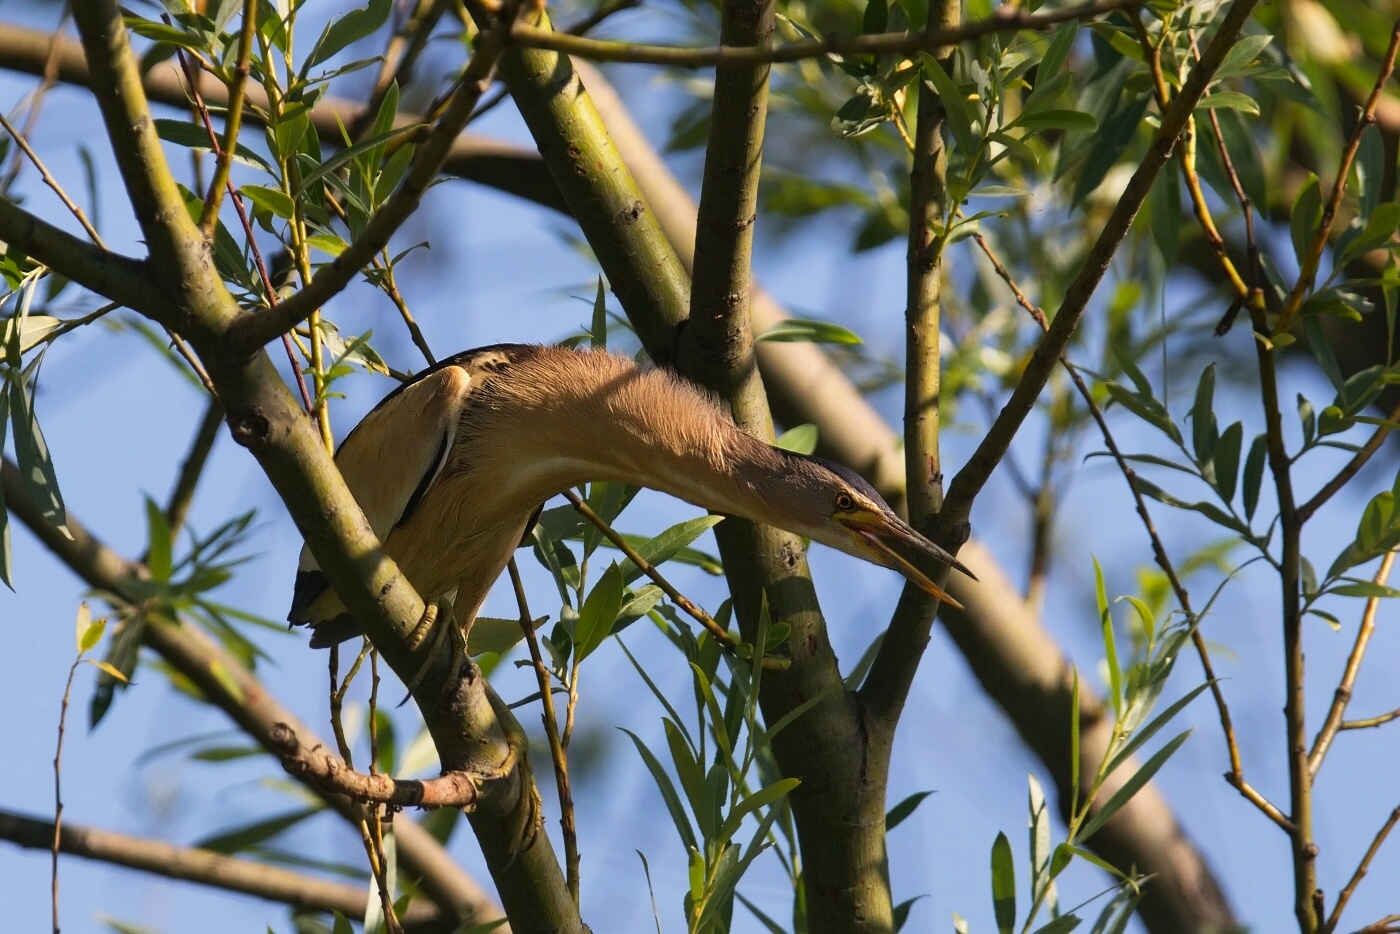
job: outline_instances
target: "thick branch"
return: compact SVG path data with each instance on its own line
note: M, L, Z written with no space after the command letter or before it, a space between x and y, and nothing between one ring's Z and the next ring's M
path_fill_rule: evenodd
M926 534L934 534L943 496L943 477L939 450L940 408L941 255L947 196L944 105L930 84L919 79L910 182L910 205L906 257L906 354L904 426L905 464L910 522ZM927 645L938 602L918 588L905 586L883 641L860 693L879 735L876 759L887 764L898 719ZM961 14L960 3L941 0L930 5L926 34L932 35L956 26ZM935 49L946 68L951 66L951 47ZM925 567L940 582L947 582L947 568ZM955 553L966 535L957 540L940 542Z
M64 822L59 850L67 854L176 879L255 896L303 910L327 912L336 911L350 918L363 919L367 896L365 889L327 880L246 859L232 857L204 849L185 847ZM0 838L25 848L48 850L53 841L54 823L0 810ZM420 899L413 901L400 918L409 929L422 928L442 918L438 908Z
M22 252L91 291L145 314L156 316L164 303L150 281L143 262L102 248L66 232L24 210L7 198L0 197L0 241L18 248Z
M314 742L314 732L278 702L246 668L197 628L154 623L145 629L145 644L198 686L208 702L218 707L263 747L273 752L272 731L277 723L287 723L301 736ZM93 588L131 601L136 595L127 591L127 582L147 575L144 566L117 553L89 533L70 512L65 523L71 539L47 522L29 497L16 467L7 459L0 463L0 487L6 507L61 561ZM426 894L445 911L463 920L484 921L500 917L501 911L467 874L460 869L437 841L414 821L400 817L396 823L397 849L405 870L420 878ZM352 822L358 820L355 810L345 798L327 797L327 803Z

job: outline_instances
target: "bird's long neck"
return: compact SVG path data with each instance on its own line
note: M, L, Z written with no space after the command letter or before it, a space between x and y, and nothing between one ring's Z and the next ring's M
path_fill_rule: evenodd
M542 500L574 484L594 480L617 480L658 489L713 511L770 521L773 508L757 490L783 471L783 454L737 429L712 400L668 372L641 370L619 357L544 348L500 392L499 400L471 418L490 419L473 434L482 440L475 450L498 467L484 472L497 475L506 486Z

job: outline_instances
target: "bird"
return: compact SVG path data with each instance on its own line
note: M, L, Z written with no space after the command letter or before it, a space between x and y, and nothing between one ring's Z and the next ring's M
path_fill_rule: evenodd
M407 682L411 695L442 643L451 645L451 671L467 649L467 633L487 594L551 497L586 481L618 481L658 489L713 512L773 525L899 572L933 597L956 603L910 561L922 555L973 576L955 557L908 526L864 479L840 464L772 446L740 430L717 400L669 371L637 366L632 360L601 350L579 351L556 346L502 344L465 351L440 361L393 390L348 434L335 454L336 465L386 553L426 602L426 610L408 641L415 646L434 636L422 669ZM541 802L530 773L527 736L489 684L484 689L506 739L506 756L497 768L471 776L475 782L503 779L519 768L522 790L510 815L511 857L532 845L542 824ZM305 546L301 554L288 621L312 626L312 647L329 647L361 633Z
M770 445L739 429L715 398L666 369L643 367L613 352L538 345L501 344L464 351L439 361L392 391L348 434L335 454L336 465L385 551L426 602L438 597L449 599L462 642L488 592L534 524L546 499L587 481L620 481L663 491L712 512L775 526L898 572L932 597L959 605L911 562L919 557L931 558L976 579L953 555L924 537L898 516L871 485L844 465ZM312 647L328 647L361 633L305 546L301 554L288 621L312 626Z

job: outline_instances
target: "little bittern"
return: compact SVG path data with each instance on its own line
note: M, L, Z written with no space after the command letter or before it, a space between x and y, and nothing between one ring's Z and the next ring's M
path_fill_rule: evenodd
M466 629L546 499L584 481L613 480L655 488L712 511L776 526L896 571L933 596L954 602L909 561L916 556L930 557L972 576L954 557L916 532L859 475L836 463L775 448L742 432L710 397L666 371L643 369L616 355L537 346L499 345L466 351L438 363L388 395L347 436L336 455L337 466L385 550L425 600L451 597L457 624ZM288 621L313 625L312 646L328 646L359 633L307 549L303 549Z

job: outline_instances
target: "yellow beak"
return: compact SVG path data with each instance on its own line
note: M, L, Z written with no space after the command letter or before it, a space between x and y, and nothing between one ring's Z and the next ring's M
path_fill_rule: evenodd
M868 560L897 571L926 593L956 608L962 608L962 604L952 597L891 546L900 545L916 554L922 555L947 565L976 580L975 576L951 554L921 535L897 517L871 512L865 512L857 516L843 517L839 519L854 535L857 550Z

